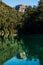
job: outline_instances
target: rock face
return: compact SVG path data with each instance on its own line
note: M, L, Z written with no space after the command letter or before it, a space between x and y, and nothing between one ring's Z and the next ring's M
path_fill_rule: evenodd
M21 4L16 6L15 5L15 9L19 11L20 12L25 12L26 10L26 6Z

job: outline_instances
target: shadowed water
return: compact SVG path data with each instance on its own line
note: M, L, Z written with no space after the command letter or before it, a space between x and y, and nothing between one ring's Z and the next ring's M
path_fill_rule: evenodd
M13 58L4 63L3 65L40 65L39 59L35 59L37 60L33 59L31 60L27 59L21 60L23 59L18 59L15 57L13 57Z

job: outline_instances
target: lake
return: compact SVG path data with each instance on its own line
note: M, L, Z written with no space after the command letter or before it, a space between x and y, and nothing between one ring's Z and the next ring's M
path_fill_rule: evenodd
M27 59L21 60L23 59L18 59L15 57L12 58L4 63L3 65L40 65L39 59L35 59L37 60L34 59L30 60L31 59Z
M43 65L43 34L41 35L40 34L29 34L29 35L21 36L20 39L22 39L23 40L23 44L24 44L26 50L27 49L28 52L27 52L30 58L30 56L35 56L36 58L40 58L35 61L35 59L29 60L28 58L27 60L21 60L21 59L17 59L16 57L11 58L10 60L7 61L3 65L40 65L40 63ZM14 50L10 51L12 55L14 54L12 52ZM39 59L40 59L40 62L39 62ZM18 51L18 48L17 51ZM17 45L16 46L17 47ZM6 57L8 57L6 56ZM20 47L21 48L21 47ZM23 48L24 48L24 47ZM27 48L28 48L28 49Z

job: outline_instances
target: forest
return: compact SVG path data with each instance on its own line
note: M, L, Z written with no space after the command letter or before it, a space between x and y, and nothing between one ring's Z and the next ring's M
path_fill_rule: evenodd
M16 10L13 8L12 8L4 3L2 2L0 2L0 65L1 65L7 60L12 57L17 56L18 53L25 51L26 54L28 58L35 57L35 58L39 58L40 60L41 65L43 65L43 2L40 1L37 7L36 6L32 7L31 6L27 6L26 11L27 12L22 13L24 12L20 12ZM37 40L36 38L37 35ZM33 39L32 37L33 35ZM38 42L35 42L36 41Z

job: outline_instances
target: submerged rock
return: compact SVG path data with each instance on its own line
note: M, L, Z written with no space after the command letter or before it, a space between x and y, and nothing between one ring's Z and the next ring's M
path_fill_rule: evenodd
M22 53L17 54L17 58L20 59L27 59L26 54L25 52L20 52Z

